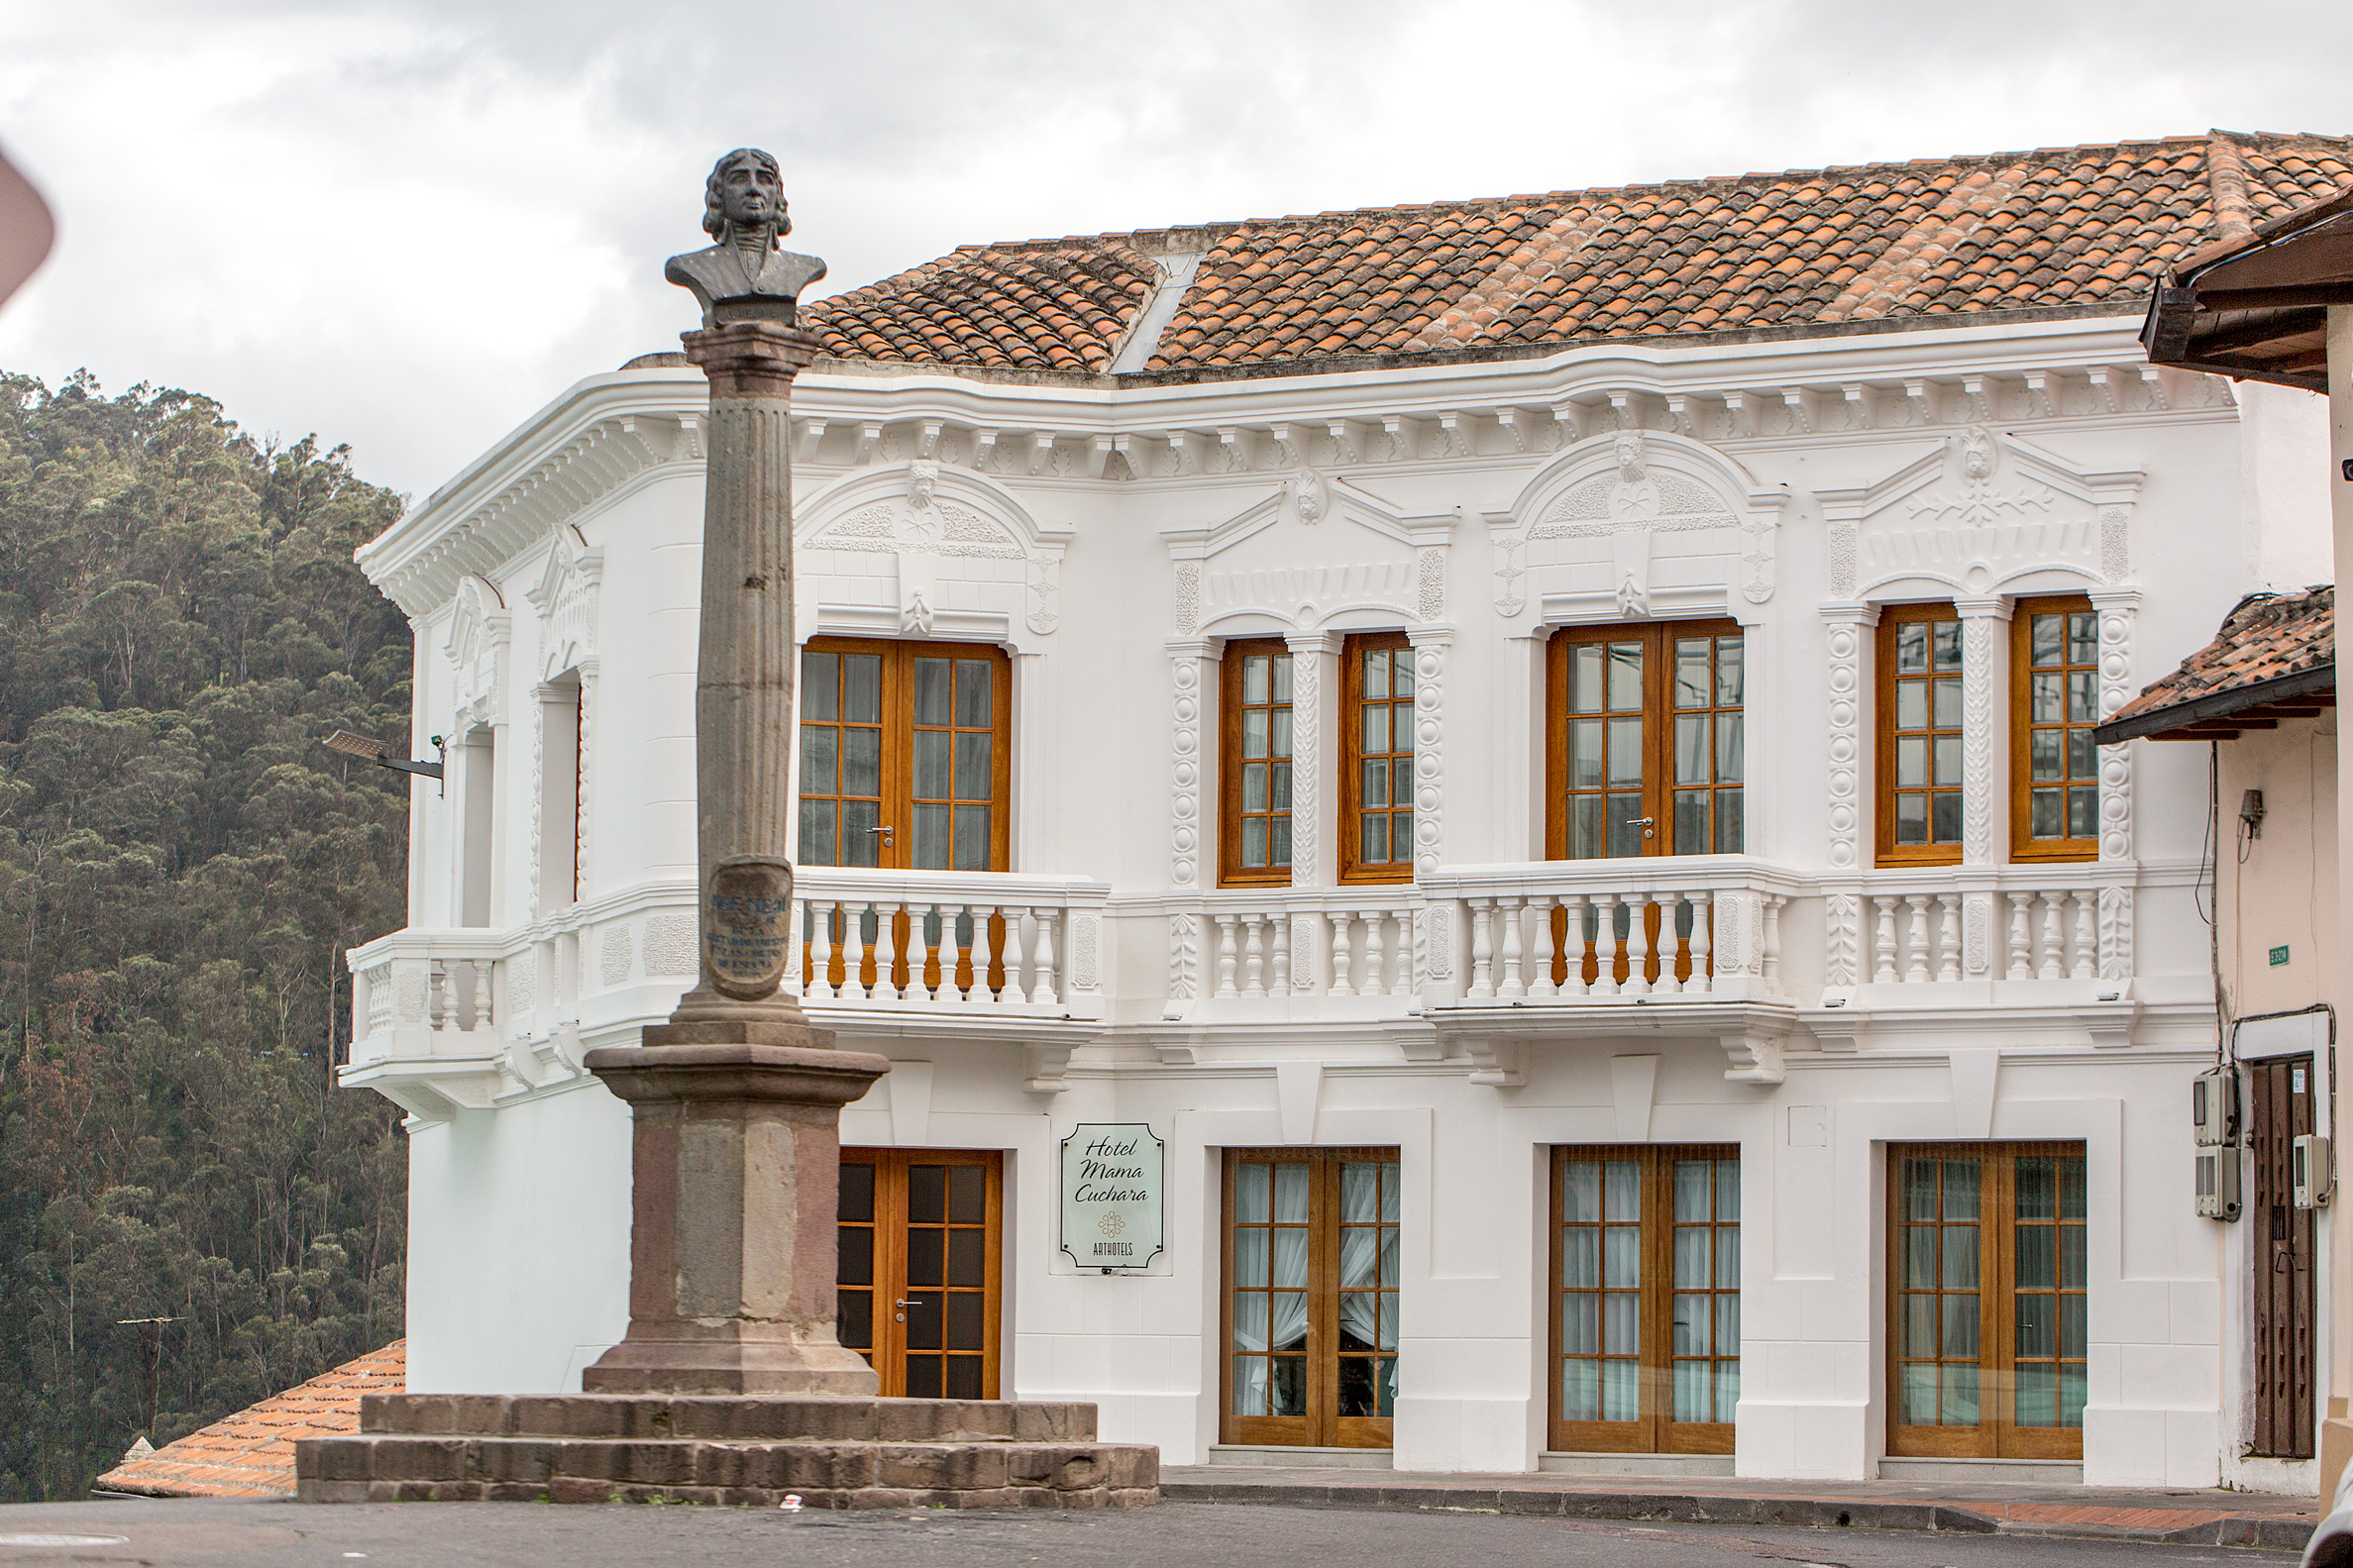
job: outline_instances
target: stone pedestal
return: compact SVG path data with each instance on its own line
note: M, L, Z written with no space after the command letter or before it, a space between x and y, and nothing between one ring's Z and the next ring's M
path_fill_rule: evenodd
M831 1049L829 1033L804 1025L677 1023L647 1028L645 1046L592 1050L587 1066L632 1108L633 1136L630 1324L626 1336L584 1372L588 1393L810 1394L875 1395L878 1378L860 1355L839 1345L834 1332L839 1111L889 1069L884 1058Z
M1091 1405L824 1398L591 1396L366 1396L358 1435L299 1439L296 1448L297 1496L303 1502L503 1501L564 1503L672 1502L775 1507L791 1494L811 1508L1094 1508L1149 1505L1159 1500L1156 1449L1097 1442Z

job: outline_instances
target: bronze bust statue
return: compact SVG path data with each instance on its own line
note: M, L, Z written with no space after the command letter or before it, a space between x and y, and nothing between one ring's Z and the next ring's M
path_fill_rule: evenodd
M706 180L703 228L718 242L710 248L671 258L665 265L666 280L692 290L701 307L704 329L742 321L762 321L794 326L799 292L825 276L826 266L820 259L780 250L779 240L792 229L777 159L757 149L738 149L720 157Z

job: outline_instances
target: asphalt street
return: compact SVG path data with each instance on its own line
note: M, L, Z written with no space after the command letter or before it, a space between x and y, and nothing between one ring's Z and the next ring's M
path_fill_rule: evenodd
M1104 1513L794 1513L668 1506L353 1505L200 1501L0 1506L0 1566L22 1562L246 1565L256 1568L428 1567L664 1568L668 1565L793 1564L795 1568L881 1565L1016 1568L1034 1563L1064 1568L1147 1564L1154 1568L1426 1568L1475 1562L1626 1568L1713 1568L1755 1563L1871 1568L2160 1568L2197 1563L2294 1563L2295 1553L2044 1536L1938 1534L1851 1529L1776 1529L1188 1504Z

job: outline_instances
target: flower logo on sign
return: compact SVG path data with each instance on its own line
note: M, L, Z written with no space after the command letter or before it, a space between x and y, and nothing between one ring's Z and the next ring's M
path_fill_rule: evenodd
M1098 1227L1102 1234L1108 1237L1115 1237L1123 1233L1125 1228L1125 1221L1119 1213L1106 1213L1099 1220Z

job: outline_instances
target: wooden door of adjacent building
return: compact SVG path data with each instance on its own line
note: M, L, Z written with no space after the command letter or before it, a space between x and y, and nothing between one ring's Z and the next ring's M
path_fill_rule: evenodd
M837 1335L845 1346L860 1351L878 1372L883 1397L998 1399L1001 1348L1002 1156L998 1151L848 1149L842 1150L837 1232Z
M2294 1205L2293 1139L2313 1130L2312 1057L2305 1055L2249 1063L2249 1143L2253 1166L2253 1320L2256 1368L2254 1453L2268 1456L2307 1458L2314 1456L2315 1212Z

